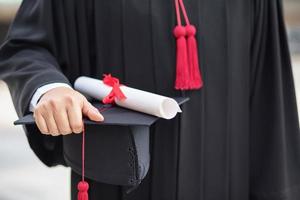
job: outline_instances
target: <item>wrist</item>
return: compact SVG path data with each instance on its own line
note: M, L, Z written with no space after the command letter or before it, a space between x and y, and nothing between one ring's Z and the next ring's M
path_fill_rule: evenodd
M37 105L37 104L43 95L49 91L56 88L62 87L66 88L73 89L71 86L65 83L52 83L42 86L36 90L31 100L29 109L32 113L33 112Z

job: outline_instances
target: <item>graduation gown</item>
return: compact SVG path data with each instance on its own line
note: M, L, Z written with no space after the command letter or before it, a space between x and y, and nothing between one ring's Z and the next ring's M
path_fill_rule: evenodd
M280 0L184 0L192 22L198 27L198 39L200 62L205 86L200 90L182 92L174 90L175 70L175 42L172 31L176 21L173 0L34 0L24 0L3 44L0 53L0 77L8 84L17 113L22 116L28 112L29 103L33 94L37 88L48 83L57 82L72 84L77 77L83 75L101 79L103 73L110 73L120 78L123 83L129 86L169 96L189 96L190 100L183 108L183 115L171 121L162 120L154 126L151 135L151 167L148 175L139 188L123 199L180 200L260 200L264 199L281 200L295 200L300 198L300 136L292 72L282 13L282 4ZM62 154L62 138L45 136L39 133L36 127L24 127L31 147L40 159L49 166L65 163Z

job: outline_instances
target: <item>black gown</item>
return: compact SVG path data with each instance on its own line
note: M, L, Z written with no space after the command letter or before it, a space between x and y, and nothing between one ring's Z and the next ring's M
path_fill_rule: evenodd
M174 90L175 68L175 42L172 32L175 22L174 0L24 0L0 51L0 77L8 84L17 113L20 117L29 112L27 107L36 88L48 83L61 82L72 84L77 77L83 75L102 79L102 73L111 73L120 78L122 82L129 86L169 96L185 95L190 97L190 101L183 107L183 113L179 120L161 121L155 125L151 134L152 147L151 152L151 169L146 179L138 189L122 199L181 200L293 200L300 199L300 137L294 86L289 53L282 13L281 0L185 0L191 20L198 28L199 55L204 82L202 90L182 92ZM36 128L24 127L32 148L40 159L49 166L63 164L61 137L48 137L41 135ZM110 200L109 192L122 190L102 190Z

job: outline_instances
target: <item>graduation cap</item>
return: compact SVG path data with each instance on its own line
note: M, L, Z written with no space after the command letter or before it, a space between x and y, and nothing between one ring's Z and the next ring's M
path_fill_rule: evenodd
M66 163L76 172L84 177L86 177L99 182L116 185L135 187L140 184L147 174L150 164L150 139L149 141L150 126L160 119L158 117L131 110L110 104L103 104L98 101L92 103L101 113L104 117L104 121L100 122L92 121L86 118L83 119L85 126L85 134L74 134L63 136L63 150ZM35 121L31 113L14 122L15 125L34 125ZM190 99L184 97L174 98L180 106ZM87 190L89 186L82 182L78 186L78 190ZM82 148L77 148L82 146Z

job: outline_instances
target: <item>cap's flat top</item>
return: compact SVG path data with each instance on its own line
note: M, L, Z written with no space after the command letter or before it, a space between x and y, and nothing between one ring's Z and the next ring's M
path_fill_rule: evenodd
M154 116L131 110L117 106L113 105L104 105L99 102L95 102L97 103L92 103L95 107L99 109L104 117L104 121L100 122L98 122L92 121L86 118L83 119L86 124L112 125L131 126L141 125L145 126L149 126L159 119L159 117ZM32 124L36 123L33 117L33 114L29 114L14 122L14 125ZM181 105L189 100L189 98L187 97L179 97L177 98L173 98L179 103L177 104Z

